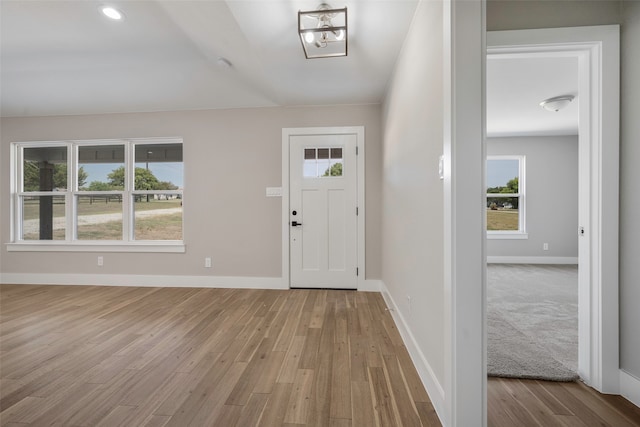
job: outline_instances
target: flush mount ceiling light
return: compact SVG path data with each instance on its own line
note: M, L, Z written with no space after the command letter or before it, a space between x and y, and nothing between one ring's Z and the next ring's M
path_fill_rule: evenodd
M115 8L110 6L101 6L100 11L107 17L114 20L122 20L124 16L122 12Z
M566 107L574 100L575 96L571 95L562 95L564 96L559 96L547 99L542 101L539 105L543 108L548 111L552 111L556 112Z
M233 66L232 65L230 61L223 57L219 57L216 61L216 65L219 66L217 67L224 70L229 69Z
M347 8L337 9L333 9L327 3L323 3L318 6L317 10L309 11L298 11L298 30L306 58L308 59L319 58L347 56Z

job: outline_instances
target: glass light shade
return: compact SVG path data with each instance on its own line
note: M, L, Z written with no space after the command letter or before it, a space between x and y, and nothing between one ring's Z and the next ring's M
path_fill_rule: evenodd
M347 8L337 9L331 9L326 4L322 4L317 10L303 12L302 10L298 14L298 30L305 55L309 59L315 58L338 57L347 55Z
M563 95L565 96L560 96L547 99L539 103L539 105L546 110L556 112L568 106L572 102L575 97L572 95Z

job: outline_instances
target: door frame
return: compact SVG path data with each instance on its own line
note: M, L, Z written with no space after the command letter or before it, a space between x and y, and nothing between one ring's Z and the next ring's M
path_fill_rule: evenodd
M357 170L356 177L356 186L358 213L356 218L357 226L356 248L357 252L357 267L359 271L357 278L357 290L364 290L366 270L365 261L365 217L365 141L364 126L348 126L344 127L314 127L282 128L282 218L281 222L282 230L282 278L284 287L291 288L290 271L290 228L289 224L290 198L290 177L289 168L290 138L294 136L329 135L343 135L347 134L356 135L357 140L356 144L357 148L356 163Z
M578 58L579 70L580 121L579 126L579 227L586 231L579 237L579 374L586 383L604 393L619 393L618 255L619 145L619 74L620 62L619 25L487 32L487 55L507 55L511 57L539 55L570 55Z

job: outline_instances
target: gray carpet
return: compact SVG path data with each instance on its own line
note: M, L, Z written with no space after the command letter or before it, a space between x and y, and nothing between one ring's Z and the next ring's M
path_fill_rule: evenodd
M577 266L547 265L489 264L488 269L487 294L488 350L487 367L489 376L540 379L558 381L573 381L577 379L578 329L578 295Z

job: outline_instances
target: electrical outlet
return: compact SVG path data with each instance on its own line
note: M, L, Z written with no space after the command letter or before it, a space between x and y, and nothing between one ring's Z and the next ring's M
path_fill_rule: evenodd
M543 250L545 251L549 250L549 246L548 243L543 243Z
M103 256L98 256L97 259L97 265L99 266L103 266L104 264L104 260Z
M205 260L205 268L211 268L212 266L212 261L211 257L206 257Z

